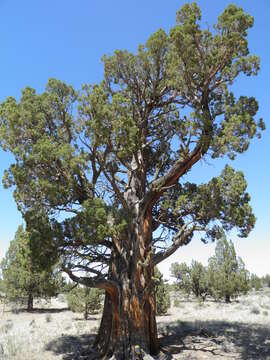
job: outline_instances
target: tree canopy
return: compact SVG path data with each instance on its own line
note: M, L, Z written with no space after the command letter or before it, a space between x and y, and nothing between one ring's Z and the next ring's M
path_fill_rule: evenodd
M145 350L154 353L157 347L155 318L154 289L152 278L154 267L173 253L181 246L190 242L195 232L201 231L204 240L214 239L222 226L226 230L236 227L240 236L247 236L256 222L250 205L244 175L227 165L220 176L200 185L187 182L186 175L199 160L224 157L231 159L247 150L251 140L264 129L263 120L257 119L258 103L254 97L241 96L237 98L230 87L239 75L255 76L259 69L259 57L249 54L247 38L248 29L253 26L253 17L234 5L227 6L211 30L201 27L201 14L197 3L185 4L177 13L176 22L168 34L161 29L150 36L145 45L140 45L135 55L123 49L115 51L113 55L103 57L104 78L99 84L85 85L79 91L59 80L50 79L44 92L38 95L30 86L23 90L20 100L9 97L0 106L0 138L3 149L13 153L15 160L4 176L5 187L15 186L14 197L29 226L38 225L40 232L50 229L50 240L61 256L64 269L72 279L86 285L105 289L108 296L104 304L113 303L113 322L122 314L111 341L112 347L129 349L125 357L131 359L131 350L138 341ZM125 318L132 318L129 340L119 337L118 331L127 333ZM121 297L124 308L120 311L116 293ZM132 346L127 344L119 346L121 341L130 341Z
M188 294L193 293L196 297L200 299L205 300L206 296L209 295L209 283L208 272L206 268L199 262L193 260L190 266L185 263L173 263L171 266L171 272L172 276L176 279L176 283L178 288L184 291Z
M46 268L42 262L42 257L35 256L36 254L32 251L30 242L31 234L25 230L21 224L18 228L14 238L11 242L8 250L0 265L1 267L5 292L9 300L17 301L18 299L27 298L28 303L27 308L29 311L33 309L33 299L36 297L47 297L54 296L62 282L61 275L60 277L50 264ZM47 264L51 263L51 258L47 263Z

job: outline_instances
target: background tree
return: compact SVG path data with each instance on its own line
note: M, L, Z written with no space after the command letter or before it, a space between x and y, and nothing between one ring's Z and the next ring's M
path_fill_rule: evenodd
M0 293L5 294L5 285L3 279L0 279Z
M241 258L237 258L234 246L232 241L228 241L224 234L217 242L214 256L209 259L209 277L210 291L214 297L219 299L223 298L228 304L232 298L242 293L246 294L249 289L249 275Z
M251 288L255 290L255 291L259 291L263 286L262 281L262 279L255 274L251 274L250 280L250 284Z
M262 279L262 280L266 287L270 287L270 275L269 274L265 275Z
M185 263L176 263L176 262L171 265L170 272L171 270L171 276L175 278L176 279L176 283L175 283L177 290L182 290L186 293L190 295L191 291L190 270L188 265Z
M19 226L14 239L10 243L10 245L5 257L1 262L1 266L4 285L7 297L10 300L15 301L19 298L27 297L27 310L29 311L33 310L33 301L34 297L49 297L55 295L61 283L61 279L53 269L43 268L40 260L43 258L34 257L30 244L30 234L24 230L22 225Z
M207 269L199 262L193 260L190 267L185 263L173 263L171 266L171 274L175 279L179 289L184 290L188 294L192 293L198 298L204 300L209 292L208 280L208 276Z
M256 75L259 69L259 59L248 52L247 31L253 24L253 18L238 7L231 5L222 13L212 30L200 27L201 16L199 7L194 3L185 5L177 12L176 24L167 35L162 29L151 35L145 45L140 45L136 54L118 50L111 56L104 57L104 79L99 85L85 85L79 93L64 83L51 79L44 93L39 95L31 88L24 89L20 100L9 98L0 105L0 136L3 149L13 152L15 160L4 176L5 187L15 186L14 197L29 226L40 226L39 232L49 227L54 235L50 239L61 255L64 269L71 279L86 286L101 288L106 291L104 311L95 347L103 354L114 353L116 358L133 359L136 344L145 352L156 353L158 349L153 276L155 266L175 252L179 247L188 244L196 231L202 231L204 241L215 238L220 225L226 229L237 228L240 236L247 236L256 221L250 206L243 174L226 165L220 176L200 185L187 182L187 174L199 160L227 156L231 159L247 150L251 139L265 129L262 120L256 120L258 104L254 97L241 96L237 99L230 89L238 75ZM48 223L36 221L39 214Z
M166 314L171 305L169 288L164 280L162 275L158 268L156 267L154 271L155 285L155 293L156 307L156 311L157 315L162 315Z
M87 321L89 314L94 314L101 310L102 304L103 292L99 289L91 288L84 286L77 286L70 291L67 295L67 300L68 306L71 311L75 312L84 313L84 317Z

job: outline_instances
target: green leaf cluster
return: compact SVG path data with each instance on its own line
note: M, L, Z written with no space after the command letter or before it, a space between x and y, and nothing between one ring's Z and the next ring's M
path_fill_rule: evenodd
M69 309L74 312L83 313L85 319L88 319L88 315L97 313L101 309L103 296L103 292L99 289L91 288L93 289L83 286L77 286L67 293L67 301Z
M251 288L255 290L256 291L260 291L258 290L262 289L263 285L263 279L262 279L255 274L251 274L250 280L250 284Z
M171 305L169 288L165 281L164 282L163 277L161 273L156 266L154 273L155 283L155 291L156 307L156 311L157 315L162 315L166 314Z
M40 258L32 251L30 243L31 239L29 232L25 231L22 225L19 226L14 239L10 243L10 245L5 257L1 262L1 267L4 286L7 297L11 300L27 297L31 294L31 297L50 297L55 295L62 283L62 279L55 269L52 268L47 261L46 265L41 261L43 260L42 255Z
M255 98L246 96L235 97L232 85L240 75L256 76L260 66L258 57L249 53L247 37L248 31L253 25L253 18L240 7L229 5L220 16L212 28L205 29L201 22L201 11L196 3L185 4L177 13L176 23L168 33L161 29L152 34L144 45L139 45L135 54L125 50L117 50L110 56L103 56L104 78L99 84L85 84L79 91L62 81L50 78L43 93L39 94L32 88L28 87L23 90L20 99L9 97L0 104L0 146L14 155L14 162L4 174L3 182L5 187L14 187L14 198L26 221L28 231L31 225L32 251L36 253L41 249L42 264L46 264L46 247L51 254L47 258L62 256L65 263L74 268L79 264L81 270L98 262L101 268L110 269L110 255L113 249L119 253L124 262L128 262L127 255L138 261L135 244L128 244L122 239L135 239L133 226L138 219L131 219L137 211L137 218L142 218L146 209L152 209L153 229L171 235L189 229L189 234L181 244L188 244L196 230L205 232L204 240L216 238L223 227L226 231L236 226L240 236L246 237L254 226L255 222L243 174L227 166L219 177L214 178L206 184L197 185L186 182L185 175L201 160L226 156L231 159L247 150L252 139L260 136L265 127L263 120L257 118L259 106ZM161 245L154 242L144 248L151 248L151 253Z
M245 265L242 259L236 256L235 248L232 241L228 241L223 232L223 236L217 240L215 255L208 260L208 267L204 267L201 263L193 260L190 266L185 263L173 263L171 266L171 274L176 280L177 287L188 294L193 294L198 298L204 300L208 296L210 296L217 300L223 299L227 302L241 294L246 294L250 289L250 285L252 286L253 277L250 278L249 272L245 269Z
M226 302L230 302L231 298L237 297L240 293L246 294L250 288L249 274L245 267L243 260L237 256L232 241L228 241L224 234L217 242L214 256L209 259L209 264L208 268L211 293L214 298L219 299L223 298Z
M192 294L201 299L204 300L209 293L208 275L207 270L200 262L193 260L190 266L185 263L173 263L170 270L172 275L176 280L177 288L183 291L188 294Z

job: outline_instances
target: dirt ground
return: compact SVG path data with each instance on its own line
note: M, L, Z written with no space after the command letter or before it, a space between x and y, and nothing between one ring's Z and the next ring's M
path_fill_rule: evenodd
M178 294L172 294L172 306L167 315L158 317L159 336L162 352L158 359L181 359L185 360L221 359L270 360L270 288L265 290L242 297L230 304L218 303L209 300L204 303L200 303L195 299L182 297ZM99 325L100 315L90 316L90 320L84 320L82 314L71 313L66 307L64 296L60 295L57 299L53 299L49 302L42 301L35 304L36 310L30 313L18 308L0 308L0 359L35 360L72 360L93 359L94 355L90 355L89 350ZM179 303L174 307L176 298Z

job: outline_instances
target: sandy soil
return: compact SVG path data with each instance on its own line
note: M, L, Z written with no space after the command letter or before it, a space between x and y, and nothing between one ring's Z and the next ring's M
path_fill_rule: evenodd
M187 299L178 294L172 294L172 305L178 299L178 307L172 306L167 315L157 317L160 341L162 352L159 359L213 359L217 360L221 359L270 360L270 288L265 290L242 297L230 304L217 303L210 300L201 304L195 299ZM69 360L95 358L90 356L89 350L99 325L100 315L91 316L89 320L84 320L81 314L76 314L67 310L63 295L56 299L52 299L50 303L43 301L34 305L38 308L30 314L20 309L0 308L0 359L35 360L54 360L58 359Z

